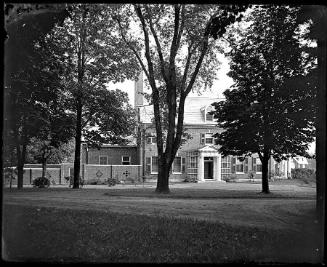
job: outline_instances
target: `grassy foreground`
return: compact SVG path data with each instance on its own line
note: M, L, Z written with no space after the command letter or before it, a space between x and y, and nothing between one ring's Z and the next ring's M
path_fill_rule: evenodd
M313 225L294 231L267 230L249 227L233 227L226 224L166 217L151 217L139 215L110 213L104 211L56 209L19 206L13 205L5 205L3 212L3 239L5 246L3 252L3 259L9 261L74 262L176 262L188 263L263 262L317 262L316 242L317 234Z

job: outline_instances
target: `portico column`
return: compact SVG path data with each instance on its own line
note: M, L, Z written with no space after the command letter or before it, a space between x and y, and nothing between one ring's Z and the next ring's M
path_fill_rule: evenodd
M204 159L202 154L200 151L198 159L198 174L197 172L198 181L203 182L204 180Z
M217 181L221 181L221 154L220 154L216 157L217 159Z

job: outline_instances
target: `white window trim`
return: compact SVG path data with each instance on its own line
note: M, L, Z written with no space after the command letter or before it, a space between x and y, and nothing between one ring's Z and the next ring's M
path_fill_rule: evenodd
M99 155L99 165L108 165L108 156L106 155ZM101 164L100 158L102 157L106 157L106 164Z
M123 159L124 157L128 157L129 159L128 163L129 162L128 166L129 165L131 164L131 156L123 156L121 158L121 162L123 166L123 162L127 162L128 161L123 161Z
M213 137L213 133L208 132L210 133L205 133L204 138L204 144L207 145L214 145L215 143L215 138ZM208 138L212 138L212 143L207 143L206 140ZM211 135L211 137L207 137L207 135Z
M176 156L175 159L178 157L181 159L180 162L180 169L182 170L182 157L180 156ZM173 174L182 174L182 171L180 172L176 172L172 171ZM174 167L174 163L173 161L173 166L171 167Z
M151 174L158 174L158 172L153 172L152 168L153 164L152 159L154 158L152 157L157 157L158 159L158 156L153 156L149 157L151 158ZM158 167L159 169L159 166Z

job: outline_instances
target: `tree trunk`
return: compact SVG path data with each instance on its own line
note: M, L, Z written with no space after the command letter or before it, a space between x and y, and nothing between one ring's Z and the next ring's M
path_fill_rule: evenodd
M19 189L23 188L23 183L24 167L26 150L26 146L24 144L22 150L20 144L18 144L16 145L17 161L17 188Z
M81 147L82 124L82 106L81 101L79 98L77 101L77 112L76 125L75 144L75 154L74 167L74 171L73 188L79 188L80 161Z
M261 160L262 164L262 193L270 193L269 188L269 183L268 179L269 177L268 173L269 155L266 153L265 152Z
M160 159L158 156L158 164L159 168L158 169L158 173L157 186L155 191L158 193L168 193L170 192L169 185L169 174L170 168L165 159L166 158L161 157Z
M321 19L317 25L316 31L320 33L317 44L318 46L318 63L319 79L317 97L317 103L318 107L316 129L317 129L316 148L317 167L316 170L316 211L319 231L322 235L321 241L320 241L318 254L323 261L326 238L324 238L325 226L326 193L326 134L326 85L326 69L327 45L326 38L324 31L327 20L327 10L325 7L321 9Z

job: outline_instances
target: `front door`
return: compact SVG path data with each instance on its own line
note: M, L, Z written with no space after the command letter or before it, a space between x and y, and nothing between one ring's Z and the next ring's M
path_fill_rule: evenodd
M209 157L207 161L205 157L204 166L204 179L213 179L213 159L212 161Z

